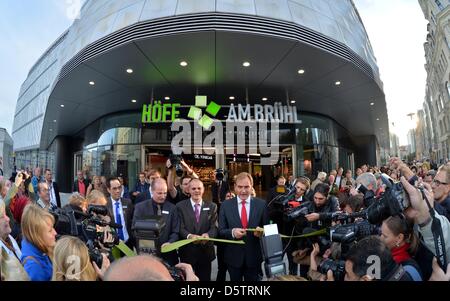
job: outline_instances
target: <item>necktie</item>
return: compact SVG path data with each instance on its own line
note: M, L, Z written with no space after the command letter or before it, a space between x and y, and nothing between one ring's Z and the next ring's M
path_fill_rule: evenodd
M155 205L157 206L157 215L160 216L162 215L161 205L159 204Z
M246 229L248 225L247 215L246 206L245 208L246 201L244 200L242 200L241 217L241 223L243 228Z
M195 209L194 213L195 213L196 222L199 223L200 215L200 204L195 204Z
M122 221L121 214L119 208L120 210L120 205L119 201L116 201L115 204L115 208L116 224L118 224L122 225ZM124 229L120 228L119 227L118 232L120 240L124 241L124 237L123 230Z

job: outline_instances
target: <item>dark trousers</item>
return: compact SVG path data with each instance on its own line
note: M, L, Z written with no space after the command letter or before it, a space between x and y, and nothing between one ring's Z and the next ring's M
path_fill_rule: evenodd
M258 281L258 268L252 268L246 267L236 268L228 266L228 271L230 275L230 280L233 281L243 281L241 280L248 281Z
M212 266L211 268L211 263L212 262L207 259L205 260L197 260L196 264L192 264L192 265L194 272L201 282L202 281L211 281L211 272Z
M218 270L216 280L217 281L223 282L226 281L227 266L224 261L224 250L225 246L221 243L218 243L217 246L217 258Z

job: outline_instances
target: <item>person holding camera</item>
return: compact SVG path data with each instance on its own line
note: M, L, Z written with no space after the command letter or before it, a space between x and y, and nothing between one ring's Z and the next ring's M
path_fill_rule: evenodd
M269 223L269 219L267 205L265 201L251 196L251 192L253 187L253 179L249 173L242 172L236 176L234 188L237 197L222 203L219 219L219 230L220 236L226 239L244 239L245 245L229 244L225 245L224 256L224 260L227 265L231 281L257 281L260 268L263 261L260 244L260 238L263 233L259 228ZM251 234L247 232L246 228L258 229Z
M405 215L413 217L415 224L419 225L418 230L422 237L422 240L426 247L436 256L445 256L448 260L450 257L450 221L444 216L438 213L434 208L436 205L433 190L429 185L424 185L420 190L410 183L411 179L414 179L414 173L398 158L395 157L390 159L390 163L392 167L400 170L403 175L400 179L404 189L408 195L410 202L410 206L405 213ZM439 236L443 239L445 246L442 254L437 254L435 239ZM441 231L442 235L439 233L433 230L433 224L437 224L439 220L440 227L439 232ZM440 266L441 270L446 270L446 267ZM431 210L428 206L427 201L431 207ZM434 275L437 271L432 271Z
M179 162L172 157L172 159L168 159L166 163L166 167L168 170L167 182L169 195L171 199L172 203L177 204L177 203L190 198L189 189L189 184L192 179L199 179L198 175L189 167L182 158ZM175 177L179 177L181 178L179 186L175 186ZM180 171L186 172L184 174L180 173Z
M359 241L351 246L345 261L345 272L344 281L371 281L375 280L388 281L411 281L413 280L410 275L405 271L403 267L395 262L390 251L378 236L368 236ZM336 278L332 270L327 270L326 281L334 281Z
M222 168L218 168L215 173L214 180L211 187L212 197L212 201L217 204L217 205L220 211L220 206L222 202L226 200L226 195L229 190L229 185L227 180L225 176L225 172Z
M157 241L157 250L159 254L163 246L179 240L179 231L180 223L176 206L166 200L167 198L167 182L162 178L153 180L151 186L152 194L152 198L136 205L132 224L134 225L137 220L144 220L156 215L157 216L162 216L165 224L165 226ZM172 266L179 262L177 252L175 251L163 253L160 256Z
M201 180L197 179L192 179L189 184L189 190L191 198L177 203L177 207L180 221L180 230L179 234L182 239L211 238L217 237L217 205L209 201L209 202L203 200L204 186ZM179 248L180 261L191 264L196 274L201 281L211 281L211 263L215 258L215 252L213 243L206 241L199 241Z
M22 255L20 259L31 281L51 281L53 270L52 256L53 258L53 251L56 241L56 236L57 234L54 228L55 219L48 211L44 210L38 206L31 204L25 208L22 218L21 226L23 235L22 246Z
M95 261L91 261L89 250L84 242L77 237L69 236L62 236L56 243L54 248L53 265L53 272L52 281L91 281L102 280L106 270L110 267L110 262L106 254L101 254L102 258L101 267L99 267Z
M339 205L337 200L334 196L329 196L330 189L328 184L323 183L319 183L316 187L314 191L314 197L313 202L310 203L309 208L310 213L305 216L310 228L319 229L331 226L331 222L332 222L330 213L334 212L339 211Z

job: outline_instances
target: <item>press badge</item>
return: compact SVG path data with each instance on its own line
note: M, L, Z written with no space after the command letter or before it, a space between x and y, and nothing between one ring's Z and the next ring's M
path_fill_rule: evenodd
M211 209L208 207L204 208L203 207L203 211L209 211Z

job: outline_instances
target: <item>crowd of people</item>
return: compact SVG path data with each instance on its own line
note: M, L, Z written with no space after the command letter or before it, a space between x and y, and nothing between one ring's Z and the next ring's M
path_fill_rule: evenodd
M450 260L450 163L433 170L428 164L407 164L393 157L387 165L380 167L361 166L354 172L340 168L328 172L320 171L314 180L301 176L297 178L279 176L274 187L270 189L264 199L256 195L253 176L244 172L231 179L218 176L213 184L211 200L204 199L205 185L185 162L180 162L185 173L179 178L169 159L166 164L167 175L164 179L159 171L153 170L140 173L134 189L128 189L123 178L98 176L87 179L82 171L78 171L68 203L63 210L75 212L79 221L93 215L101 221L96 227L98 239L94 247L80 237L58 232L56 224L61 204L58 186L50 169L45 169L42 177L40 168L35 168L32 175L20 170L11 181L0 179L0 239L2 267L2 280L62 281L129 280L173 280L172 267L177 267L186 280L212 281L212 260L218 260L217 281L225 281L227 272L231 281L259 281L264 277L261 265L264 260L260 244L264 225L276 223L280 232L288 237L283 240L283 251L287 257L289 265L286 273L304 280L353 280L418 281L435 280L450 281L450 265L442 267L442 255ZM162 217L165 225L155 242L154 252L143 254L134 227L137 222L155 217ZM401 211L386 215L389 210L382 207L392 189L389 185L401 184L401 194L395 196L399 203L409 203ZM131 257L113 257L112 250L120 240L138 255ZM162 248L185 238L193 241L171 252L161 252ZM353 239L348 241L334 239L332 234L351 227ZM436 254L436 224L442 234L444 254ZM244 240L244 244L214 243L208 238L220 238L228 240ZM376 256L380 264L376 273L370 273L371 265L370 256ZM376 220L363 213L376 207L381 218ZM315 232L325 228L328 233L306 238L297 236Z

